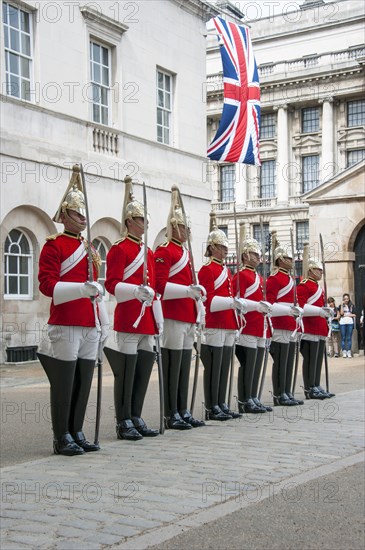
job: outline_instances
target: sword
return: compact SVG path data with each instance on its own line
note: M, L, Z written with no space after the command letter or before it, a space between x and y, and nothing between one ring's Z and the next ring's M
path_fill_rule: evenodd
M160 434L164 434L164 392L163 377L162 360L161 353L160 338L159 334L155 336L155 341L157 360L158 371L159 387L160 415ZM147 202L147 198L145 182L143 180L143 192L144 214L144 252L143 275L143 286L147 286L147 264L148 242L148 223Z
M264 236L263 221L261 216L260 218L260 228L261 240L263 252L263 297L266 302L266 260L265 241ZM266 374L268 359L269 349L270 343L270 339L265 337L265 347L264 361L261 379L258 395L259 402L261 399ZM265 323L267 323L267 319L265 315ZM265 331L265 335L266 337L266 329Z
M102 385L102 347L99 341L98 351L97 366L98 377L97 378L97 398L96 409L95 430L94 443L98 445L101 413ZM80 163L80 170L83 186L85 205L87 228L87 237L88 245L87 249L88 263L88 278L89 282L94 282L91 243L91 232L89 214L88 201L85 177L82 163ZM91 301L93 305L96 325L99 323L96 307L96 301L94 297L90 297Z
M323 270L323 278L324 296L325 304L327 304L327 290L326 269L324 253L324 248L322 234L319 234L320 243L321 255ZM325 346L324 349L324 356L325 368L326 386L326 390L328 394L329 392L329 375L328 360Z
M237 222L236 204L235 202L233 210L234 214L235 236L236 260L237 287L236 297L240 299L240 281L239 268L240 264L239 251L239 244ZM234 376L235 358L235 342L232 349L231 363L229 380L228 401L228 408L230 408L232 399L233 387ZM241 320L241 325L243 316L241 311L239 315Z
M294 372L292 386L292 390L291 392L294 397L295 394L295 389L298 371L299 363L299 354L300 338L300 334L296 333L295 350L295 357ZM291 248L291 252L293 261L294 297L294 306L297 306L297 292L295 276L295 263L294 244L294 240L293 231L290 227ZM298 329L298 324L297 327Z
M197 279L195 270L194 263L192 248L191 244L190 233L187 222L187 218L180 190L178 187L176 187L178 194L181 208L186 229L187 237L187 241L191 267L193 285L197 285ZM195 365L194 376L190 409L191 413L195 403L197 388L199 371L200 355L200 349L198 349L199 339L201 343L201 328L198 324L197 350Z

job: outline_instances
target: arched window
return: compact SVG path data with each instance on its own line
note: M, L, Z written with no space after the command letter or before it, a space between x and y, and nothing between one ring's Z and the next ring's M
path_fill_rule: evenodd
M107 249L105 245L102 241L98 239L94 239L92 242L93 245L99 254L101 259L101 264L99 272L98 282L103 286L104 290L105 290L106 268L106 261ZM107 298L108 294L106 291L105 298Z
M33 292L33 253L30 242L24 233L17 229L12 229L8 235L5 242L4 265L4 299L31 299Z

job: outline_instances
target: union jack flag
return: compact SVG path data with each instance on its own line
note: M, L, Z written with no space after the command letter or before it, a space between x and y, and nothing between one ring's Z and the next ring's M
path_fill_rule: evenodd
M259 146L260 104L260 89L257 66L254 55L248 28L226 21L222 18L216 17L208 22L208 28L214 28L218 31L223 69L224 87L224 103L222 115L218 130L211 144L208 149L207 156L212 160L260 165Z

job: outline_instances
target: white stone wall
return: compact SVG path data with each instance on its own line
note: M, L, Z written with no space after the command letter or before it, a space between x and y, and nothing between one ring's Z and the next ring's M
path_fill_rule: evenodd
M204 25L210 16L205 5L196 1L152 0L147 2L103 1L96 2L19 2L20 8L32 10L34 35L32 101L26 102L3 95L1 99L2 171L0 216L2 252L7 234L14 227L24 231L31 243L33 252L33 290L31 300L4 300L4 267L1 261L0 288L2 307L2 321L0 343L0 363L4 361L5 346L37 345L48 316L49 300L39 293L37 279L39 253L47 235L61 231L62 227L51 222L69 180L71 167L74 163L83 162L87 182L92 238L99 238L109 247L118 237L124 193L123 177L130 173L135 181L134 191L137 198L142 199L142 180L146 183L150 216L149 241L150 247L165 226L170 204L170 185L178 184L185 200L185 207L192 220L195 263L198 270L203 262L202 243L208 231L211 191L204 173L206 146L206 105L201 94L206 75ZM110 126L106 128L91 122L89 76L89 39L110 47L112 52L113 105ZM170 146L157 143L156 116L156 67L162 68L175 76L173 111L173 140ZM96 149L93 134L95 129L103 135L108 132L118 139L118 151ZM1 80L3 93L5 78L4 50L1 46ZM111 298L107 303L112 318L114 302ZM3 28L1 23L1 44L3 44Z

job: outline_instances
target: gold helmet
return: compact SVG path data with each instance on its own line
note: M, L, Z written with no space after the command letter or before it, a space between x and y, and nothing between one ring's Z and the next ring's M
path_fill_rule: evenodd
M241 250L243 255L244 254L248 254L249 252L253 252L258 254L261 255L261 248L257 240L256 240L252 238L249 238L242 242Z
M285 248L281 246L277 246L274 251L274 261L275 265L276 263L279 259L290 258L292 261L292 254L288 252Z
M126 221L133 218L138 217L144 218L144 205L139 201L135 199L133 192L132 178L129 176L124 177L125 189L124 202L123 204L121 226L121 234L123 235L127 233Z
M308 272L314 269L319 269L323 271L323 265L321 261L317 258L315 257L312 257L308 258Z
M81 176L80 166L76 164L73 166L71 178L68 186L64 194L58 209L52 220L58 223L63 223L61 216L62 213L66 213L67 210L72 210L86 217L86 210L84 192Z
M228 239L226 235L223 231L218 228L216 221L215 213L211 211L210 216L210 230L207 241L207 249L204 255L207 257L211 255L208 250L209 246L214 245L220 245L225 246L228 250L229 244Z
M184 215L180 202L179 195L179 190L177 186L173 185L171 189L171 204L169 213L167 221L167 230L166 234L169 241L172 237L172 231L173 227L177 229L179 225L187 226L190 230L190 221L188 217Z

